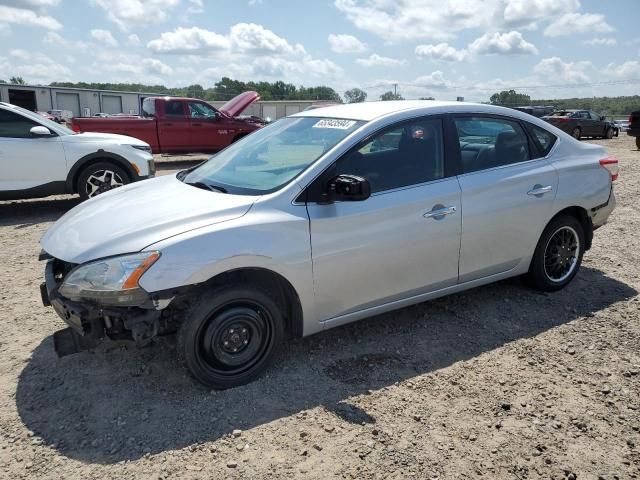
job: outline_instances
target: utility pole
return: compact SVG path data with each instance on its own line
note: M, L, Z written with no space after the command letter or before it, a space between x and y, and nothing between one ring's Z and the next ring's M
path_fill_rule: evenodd
M394 85L394 97L397 97L397 88L398 84L396 83L392 84Z

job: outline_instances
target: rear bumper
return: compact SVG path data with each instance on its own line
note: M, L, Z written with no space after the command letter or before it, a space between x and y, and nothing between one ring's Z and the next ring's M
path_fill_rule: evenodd
M635 137L640 137L640 128L639 128L633 127L635 128L628 128L627 131L627 135Z
M614 191L612 186L607 202L603 204L590 209L589 214L592 221L593 227L595 229L602 226L607 222L608 218L614 209L616 205L616 201Z

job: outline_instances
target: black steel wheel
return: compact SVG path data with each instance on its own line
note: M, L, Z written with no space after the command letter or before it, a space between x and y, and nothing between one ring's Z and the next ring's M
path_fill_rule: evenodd
M546 228L539 241L535 250L527 277L528 282L535 288L545 291L554 291L565 287L576 275L580 267L585 248L585 238L583 226L579 220L572 216L564 215L553 219Z
M211 388L224 389L248 383L261 374L268 365L282 340L283 332L283 319L279 308L266 293L257 288L241 286L225 286L207 293L206 297L191 309L178 331L177 348L179 357L197 380Z

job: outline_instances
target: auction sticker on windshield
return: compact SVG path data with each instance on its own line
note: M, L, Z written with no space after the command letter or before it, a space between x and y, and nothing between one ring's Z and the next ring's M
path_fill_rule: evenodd
M322 119L312 126L315 128L320 128L337 129L346 130L352 127L356 122L352 120L334 119Z

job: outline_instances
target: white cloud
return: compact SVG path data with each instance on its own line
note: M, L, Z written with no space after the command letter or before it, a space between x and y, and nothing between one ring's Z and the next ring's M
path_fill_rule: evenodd
M368 49L366 45L354 36L345 34L329 34L328 39L332 51L336 53L358 53L366 51Z
M173 69L159 60L150 58L146 58L141 61L143 66L149 73L155 73L161 75L169 75L173 73Z
M527 42L522 36L520 32L514 31L506 33L487 33L473 42L469 46L469 51L476 54L498 54L505 55L528 54L538 55L538 49L531 43Z
M578 33L606 33L614 31L614 28L606 22L604 15L600 14L593 14L587 13L583 14L577 13L567 13L554 20L544 31L544 35L553 37L570 35Z
M137 34L129 34L127 38L127 43L131 46L139 46L141 42L140 39Z
M357 28L373 33L388 42L423 39L445 40L454 37L458 31L469 29L497 30L516 27L535 28L538 22L549 22L561 15L574 12L580 7L579 0L483 0L482 5L473 0L334 0L334 4Z
M91 37L96 40L102 43L111 47L117 47L118 43L111 33L110 31L101 29L92 29L90 32Z
M72 73L69 68L53 60L47 55L36 52L32 52L22 49L12 49L9 52L10 59L6 59L0 58L0 78L6 78L14 75L23 77L28 84L45 84L57 80L72 80Z
M421 76L417 78L412 82L412 86L415 87L424 88L428 90L441 90L450 88L451 84L446 80L443 72L438 70L426 76Z
M629 61L619 65L613 63L609 64L603 72L606 75L616 79L626 80L627 79L635 79L640 78L640 61L635 60Z
M48 31L43 38L43 43L66 49L73 50L85 50L89 48L90 44L86 42L82 41L72 41L66 39L56 32Z
M388 57L381 56L375 53L366 58L360 58L356 60L356 64L366 67L395 67L407 65L407 61Z
M552 57L541 60L538 64L533 67L533 72L539 76L543 82L560 84L567 83L573 84L580 83L588 83L590 80L589 71L593 70L593 64L589 61L569 62L565 62L558 57Z
M438 60L451 61L465 61L470 59L469 52L465 49L458 50L447 43L441 43L434 45L429 44L427 45L418 45L415 49L415 53L418 57L427 58Z
M305 49L299 44L292 45L285 39L260 25L251 23L240 23L232 26L228 34L224 35L197 27L184 28L180 27L171 32L163 32L159 38L151 41L147 44L150 49L157 53L180 54L184 53L208 55L222 53L240 55L306 55Z
M605 37L599 38L598 37L585 41L582 42L583 45L596 46L612 46L617 44L617 40L614 38L609 37Z
M6 36L10 35L12 31L9 25L8 24L0 23L0 36Z
M11 24L40 27L52 30L58 30L62 28L62 25L53 17L31 10L23 8L17 8L9 6L0 5L0 21L4 23Z
M161 23L169 18L168 12L180 4L180 0L92 0L93 3L107 12L107 19L116 24L122 31L127 31L132 27L137 27L147 25L150 23Z
M183 28L185 27L179 27L171 32L163 32L160 37L147 43L148 48L157 53L204 53L229 49L230 44L229 40L225 36L197 27Z
M580 0L510 0L505 2L503 15L506 26L523 26L528 27L535 26L535 22L549 20L565 13L574 12L580 8Z

